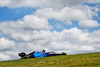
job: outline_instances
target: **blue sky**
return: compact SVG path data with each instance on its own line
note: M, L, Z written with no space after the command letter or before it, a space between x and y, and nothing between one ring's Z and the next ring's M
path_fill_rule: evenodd
M26 15L28 15L34 13L35 10L36 12L36 9L34 8L20 7L22 8L10 8L4 7L0 7L0 21L5 21L14 20L14 21L22 18Z
M10 60L19 59L17 53L21 52L25 52L28 53L32 51L39 51L43 49L44 49L47 51L54 51L59 53L61 52L65 52L68 54L89 53L87 52L100 52L100 10L100 1L98 0L88 0L84 1L80 0L55 0L55 3L54 0L38 0L40 1L32 0L27 0L23 1L19 0L8 0L6 1L0 0L0 47L3 47L1 48L0 49L0 61Z
M56 31L62 32L61 31L64 29L69 29L75 27L79 28L80 29L81 29L78 24L78 21L72 21L73 25L66 25L66 23L63 23L66 21L61 21L54 19L49 19L51 20L47 20L51 23L49 24L53 26L53 30L50 30L53 31L55 30ZM57 24L61 25L59 26L61 27L57 27Z

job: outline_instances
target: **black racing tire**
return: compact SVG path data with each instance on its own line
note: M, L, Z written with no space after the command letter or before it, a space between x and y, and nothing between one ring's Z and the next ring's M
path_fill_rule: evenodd
M64 52L62 52L61 55L68 55Z
M28 56L24 56L23 59L25 59L30 58Z

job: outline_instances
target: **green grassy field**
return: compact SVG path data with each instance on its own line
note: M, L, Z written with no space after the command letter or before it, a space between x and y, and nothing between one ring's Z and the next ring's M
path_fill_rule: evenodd
M24 59L18 60L8 61L0 62L0 67L100 67L100 53L88 53L90 54L85 54L71 55L66 55L58 56L50 57L40 58L36 58Z

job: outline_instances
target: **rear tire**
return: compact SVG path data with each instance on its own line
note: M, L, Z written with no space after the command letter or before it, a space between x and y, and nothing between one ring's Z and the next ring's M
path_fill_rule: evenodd
M64 52L62 52L61 55L68 55Z
M28 56L24 56L23 59L25 59L30 58Z

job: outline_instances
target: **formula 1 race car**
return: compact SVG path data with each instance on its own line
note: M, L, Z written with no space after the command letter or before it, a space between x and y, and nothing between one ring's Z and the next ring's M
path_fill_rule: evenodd
M23 52L17 54L22 58L20 59L30 58L34 58L38 57L43 58L43 57L52 56L63 55L67 55L67 54L63 52L64 53L59 54L52 51L50 52L45 52L45 50L39 52L35 51L28 54L27 54Z

